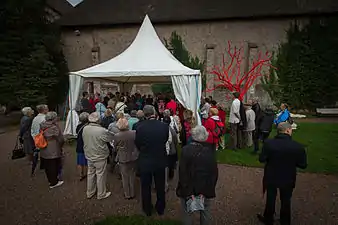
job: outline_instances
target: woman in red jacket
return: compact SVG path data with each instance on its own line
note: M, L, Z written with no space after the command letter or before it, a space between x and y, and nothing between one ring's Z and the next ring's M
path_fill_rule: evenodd
M209 118L204 122L203 126L205 127L209 134L208 139L205 141L213 145L215 150L218 148L220 137L223 135L224 131L224 124L220 119L218 115L218 110L215 108L211 108L209 112Z
M218 115L220 119L220 120L224 125L224 132L223 130L224 134L225 134L226 122L226 113L223 106L219 103L217 104L218 114ZM220 139L219 144L221 149L224 149L225 147L225 135L223 135L222 136Z

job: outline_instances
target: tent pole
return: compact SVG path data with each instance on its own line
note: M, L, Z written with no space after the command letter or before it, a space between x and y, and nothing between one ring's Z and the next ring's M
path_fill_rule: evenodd
M72 99L71 92L69 89L69 98L70 112L70 116L71 120L70 118L71 132L73 136L73 104L71 100Z
M69 104L69 93L68 93L66 98L64 111L62 121L65 121L66 117L66 111Z
M199 79L197 75L195 75L196 86L197 100L196 105L197 103L197 109L199 109L200 103L200 99L201 97L199 95L199 91L198 93L199 87ZM196 118L197 116L200 117L199 110L197 110L196 113ZM198 121L202 121L200 120L202 119L198 120ZM199 125L201 125L200 123Z

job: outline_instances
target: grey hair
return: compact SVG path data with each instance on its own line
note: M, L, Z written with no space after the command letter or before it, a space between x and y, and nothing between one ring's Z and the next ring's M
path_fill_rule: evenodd
M56 119L57 117L57 113L53 111L51 111L47 113L45 117L45 120L48 121L52 121Z
M88 118L89 122L94 123L99 123L100 121L100 117L99 113L95 112L93 113L91 113Z
M82 123L87 123L88 121L89 113L86 112L82 112L79 116L79 121Z
M38 112L40 113L48 109L48 106L43 104L39 105L37 105L37 108L36 106Z
M144 115L147 119L148 118L155 115L155 108L153 106L149 105L145 105L143 109Z
M34 112L31 107L25 107L21 110L23 114L23 115L27 116L31 111L33 113Z
M191 133L192 139L199 142L205 142L207 139L209 135L209 134L204 126L197 125L196 127L192 128Z
M164 117L168 116L167 117L171 116L171 113L169 109L165 109L167 110L164 110L163 115Z
M287 131L285 130L292 129L292 125L290 123L286 122L282 122L278 124L277 129L278 133L284 133Z
M133 117L137 117L137 111L136 110L133 110L130 112L130 116Z

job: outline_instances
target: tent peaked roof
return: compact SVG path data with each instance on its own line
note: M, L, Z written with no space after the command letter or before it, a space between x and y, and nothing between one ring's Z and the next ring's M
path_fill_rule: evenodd
M142 25L135 39L129 47L122 53L114 58L102 63L86 69L72 73L85 77L102 78L113 80L119 82L154 82L169 81L168 77L178 75L196 75L200 74L200 71L191 69L185 66L172 55L163 44L159 38L148 16L146 14Z

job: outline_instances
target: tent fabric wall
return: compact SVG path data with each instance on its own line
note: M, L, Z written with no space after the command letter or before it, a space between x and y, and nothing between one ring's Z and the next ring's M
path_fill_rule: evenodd
M194 112L196 118L199 125L201 124L200 116L198 114L199 107L200 103L201 93L202 89L201 78L198 74L194 76L173 76L171 77L172 81L172 84L175 96L180 103L187 109L192 110L190 111Z
M76 136L76 126L78 125L79 121L79 117L75 109L78 102L81 86L82 88L83 83L83 79L81 76L73 75L69 75L69 96L68 100L69 104L69 111L67 116L65 128L64 133L64 135L72 135Z

